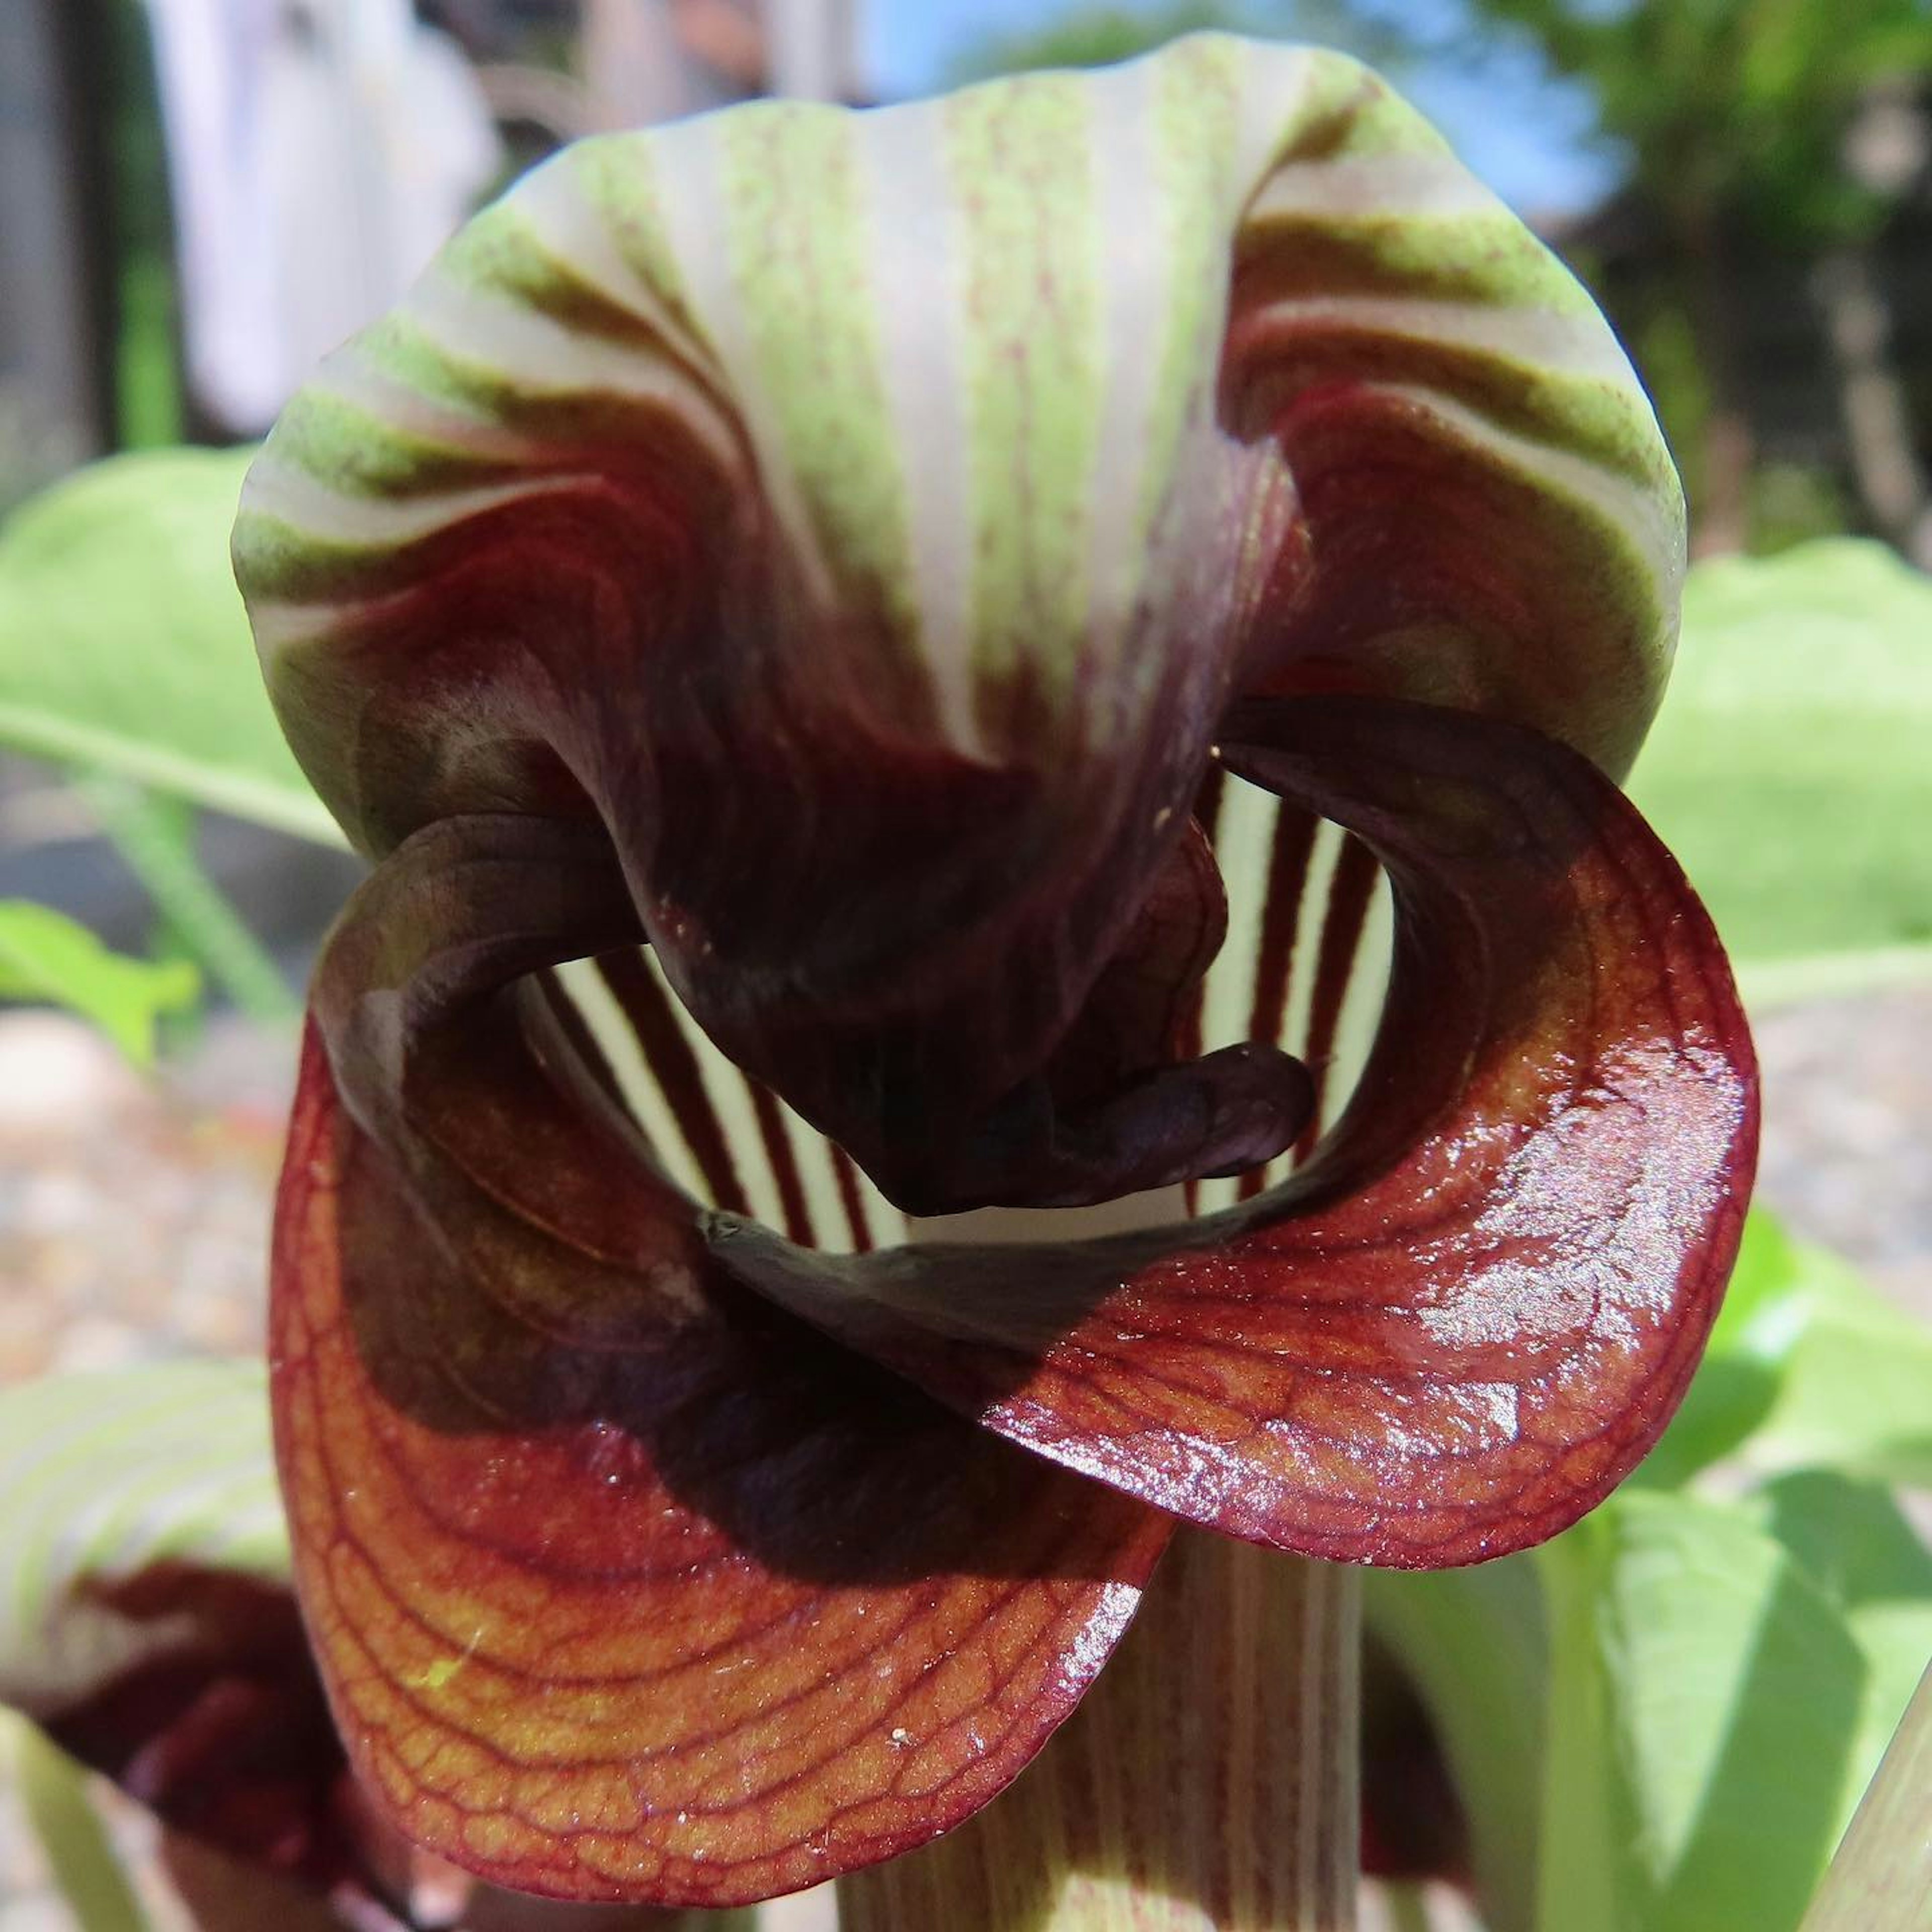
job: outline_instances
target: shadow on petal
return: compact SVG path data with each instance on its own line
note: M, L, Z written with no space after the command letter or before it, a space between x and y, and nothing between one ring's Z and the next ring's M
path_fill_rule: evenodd
M791 1253L756 1229L722 1224L720 1248L736 1272L1004 1436L1164 1509L1239 1536L1328 1558L1431 1568L1496 1556L1551 1535L1608 1492L1655 1440L1694 1368L1734 1255L1756 1148L1756 1064L1721 949L1679 870L1616 789L1582 757L1518 726L1391 700L1324 698L1258 704L1236 712L1225 731L1230 768L1347 826L1391 874L1398 904L1394 966L1384 1024L1343 1119L1308 1169L1243 1208L1181 1228L1066 1248L918 1249L835 1262Z

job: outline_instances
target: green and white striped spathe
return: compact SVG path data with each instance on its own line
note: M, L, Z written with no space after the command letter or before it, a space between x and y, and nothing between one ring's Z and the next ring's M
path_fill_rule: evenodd
M91 1597L88 1587L132 1580L158 1565L181 1563L280 1583L288 1575L287 1538L272 1466L266 1372L254 1364L161 1364L137 1370L46 1378L0 1394L0 1700L34 1712L53 1712L180 1639L167 1618L136 1624Z
M1606 326L1569 275L1382 83L1342 56L1206 34L1112 70L1004 80L932 103L867 112L771 103L580 145L536 171L451 244L400 309L332 358L284 418L245 489L236 558L270 679L310 775L354 836L369 811L351 742L360 693L409 637L389 616L432 569L438 538L482 516L584 488L613 460L662 467L706 507L752 500L784 555L788 589L807 609L789 647L846 656L826 668L970 759L1010 758L1016 692L1048 712L1070 762L1145 728L1183 650L1232 660L1282 516L1307 515L1319 607L1374 520L1378 571L1413 551L1415 577L1325 648L1356 653L1381 688L1510 710L1622 769L1655 705L1673 635L1683 542L1681 495L1648 406ZM1436 556L1474 497L1490 505L1466 541L1484 583L1479 615ZM1367 477L1397 448L1402 486L1378 495L1345 482L1349 436ZM309 669L292 716L290 674Z

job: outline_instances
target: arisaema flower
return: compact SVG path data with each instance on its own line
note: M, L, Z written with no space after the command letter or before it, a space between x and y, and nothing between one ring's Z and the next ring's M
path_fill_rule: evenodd
M569 150L470 225L400 308L334 357L290 409L250 478L236 555L276 705L307 772L373 868L319 968L276 1234L272 1393L300 1598L339 1727L366 1792L406 1834L496 1883L567 1898L728 1904L831 1877L922 1843L999 1793L1101 1671L1176 1522L1338 1562L1467 1563L1546 1538L1602 1498L1655 1438L1694 1366L1735 1247L1756 1134L1751 1052L1720 948L1676 866L1616 789L1660 694L1675 627L1682 506L1650 412L1609 331L1576 284L1378 80L1342 58L1205 36L1097 76L1038 75L874 113L769 104ZM959 1212L1112 1203L1118 1232L994 1241ZM1353 1089L1336 1055L1380 918L1391 920L1385 1004Z

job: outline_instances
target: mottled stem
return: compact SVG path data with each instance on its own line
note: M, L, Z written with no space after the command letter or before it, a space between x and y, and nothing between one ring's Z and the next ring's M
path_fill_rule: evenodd
M1094 1690L1010 1792L941 1841L840 1882L841 1932L1348 1932L1355 1923L1358 1826L1358 1580L1353 1570L1294 1559L1184 1528L1154 1580L1135 1624Z

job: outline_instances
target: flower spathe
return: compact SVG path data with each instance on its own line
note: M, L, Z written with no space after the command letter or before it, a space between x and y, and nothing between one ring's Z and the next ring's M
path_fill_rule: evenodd
M327 364L272 437L245 494L236 554L277 706L305 768L374 868L321 965L277 1231L275 1411L302 1598L352 1760L398 1824L493 1881L565 1896L725 1904L805 1885L922 1842L1010 1782L1103 1664L1177 1516L1287 1550L1405 1564L1472 1561L1550 1534L1604 1494L1654 1438L1694 1364L1733 1250L1756 1132L1753 1067L1723 956L1677 869L1614 788L1662 688L1682 560L1682 500L1645 401L1588 299L1380 82L1341 58L1204 36L1097 76L1039 75L877 113L767 104L569 150L472 223L402 308ZM872 1247L877 1211L1072 1204L1258 1169L1312 1135L1324 1073L1282 1052L1278 1028L1223 1046L1202 1039L1202 982L1232 931L1217 788L1240 780L1282 800L1270 878L1295 884L1295 827L1340 824L1390 880L1396 931L1387 1013L1355 1097L1298 1179L1203 1220L1084 1244ZM743 1070L788 1239L752 1221L690 1023ZM866 1253L824 1254L797 1169L811 1147ZM628 1039L599 1036L554 968L592 958Z

